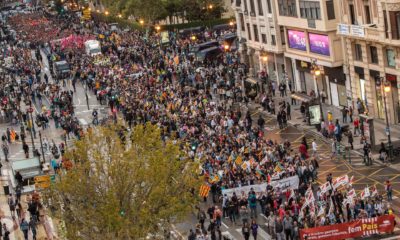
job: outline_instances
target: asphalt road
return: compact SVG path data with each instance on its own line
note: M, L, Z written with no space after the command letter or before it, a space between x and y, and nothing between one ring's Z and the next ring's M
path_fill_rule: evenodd
M260 114L265 118L265 138L280 141L289 140L292 144L293 149L297 150L304 136L305 136L310 147L313 140L315 138L318 146L319 163L318 178L318 184L325 183L327 174L332 173L334 178L347 174L349 177L354 176L354 181L353 186L358 195L367 186L371 186L376 185L379 193L386 197L384 186L384 182L389 179L393 185L393 202L391 203L396 213L400 213L400 171L389 168L378 162L374 162L372 166L367 166L363 163L363 159L361 155L353 150L351 153L351 163L349 162L348 155L344 159L342 156L336 160L331 160L331 143L325 139L304 131L293 126L289 126L283 129L279 129L275 117L271 116L260 110L251 111L253 119L255 125ZM231 223L229 219L223 219L221 229L223 236L227 236L234 240L239 240L244 239L241 233L241 224ZM195 214L190 214L184 222L175 225L176 230L186 239L190 228L194 229L198 221L197 220ZM266 222L266 217L260 213L260 209L258 209L257 223L259 224L259 239L271 239ZM212 203L210 199L205 203L201 203L201 207L206 210ZM400 234L400 228L395 228L396 234ZM205 224L208 225L208 219ZM381 237L390 237L390 235ZM399 217L396 222L399 222Z

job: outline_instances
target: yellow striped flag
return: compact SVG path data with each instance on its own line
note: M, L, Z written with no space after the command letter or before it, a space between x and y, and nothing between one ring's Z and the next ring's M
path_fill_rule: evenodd
M211 189L209 185L207 184L203 184L202 186L201 184L199 195L202 197L208 197L210 189Z
M243 170L247 170L249 167L249 163L250 162L247 161L243 162L243 164L241 166Z
M230 155L227 161L229 162L227 163L231 163L232 161L232 155Z
M283 169L281 165L279 164L278 163L274 169L274 172L281 172Z
M211 183L215 183L219 181L220 179L221 178L217 175L219 174L215 174L212 178L211 177L209 182Z
M242 157L240 156L238 156L235 161L235 162L237 165L241 165L243 162Z

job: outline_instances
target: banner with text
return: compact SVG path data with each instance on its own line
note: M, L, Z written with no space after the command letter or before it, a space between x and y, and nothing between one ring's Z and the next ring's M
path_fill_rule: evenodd
M237 194L241 194L243 191L246 195L250 190L252 188L257 193L265 192L267 187L269 183L265 183L261 184L251 185L234 188L227 189L223 189L222 192L223 195L232 196L235 191L236 193ZM274 188L278 187L283 191L290 188L293 189L298 189L299 183L299 179L297 175L291 177L285 178L279 180L273 181L269 184L270 185Z
M301 240L317 240L342 239L353 238L372 235L373 234L378 234L389 233L393 232L394 228L394 215L386 215L378 217L364 219L360 219L351 222L326 226L304 229L300 230L300 234Z

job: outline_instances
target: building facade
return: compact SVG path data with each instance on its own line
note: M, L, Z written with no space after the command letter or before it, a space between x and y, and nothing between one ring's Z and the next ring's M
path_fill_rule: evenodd
M399 104L400 82L400 0L340 0L341 12L342 18L337 30L338 35L343 37L344 48L346 52L346 60L344 67L347 78L350 79L352 92L353 100L360 99L366 107L370 115L380 119L385 119L384 93L386 97L389 123L396 124L400 122L400 108ZM387 86L390 86L390 91L386 93L383 91L382 80L387 82Z
M250 75L256 76L261 72L266 72L271 80L278 83L285 79L285 75L284 50L285 38L283 34L283 29L277 23L276 4L274 0L234 0L232 6L234 10L237 24L237 33L241 43L239 49L243 58L242 60L249 64L250 68Z
M235 2L235 8L239 37L246 39L243 49L247 47L247 51L241 51L249 56L249 63L251 67L256 68L262 66L260 55L261 50L268 51L268 61L268 69L276 71L276 81L286 80L291 83L293 91L318 94L322 92L330 104L337 106L345 106L349 105L350 86L346 86L346 78L343 72L343 57L342 38L336 34L337 25L340 20L339 12L340 8L339 1L329 0L317 0L313 1L305 0L243 0ZM321 76L313 76L312 71L317 66L321 71ZM257 13L259 4L263 7L262 11L268 13L262 15ZM256 33L262 36L255 37Z

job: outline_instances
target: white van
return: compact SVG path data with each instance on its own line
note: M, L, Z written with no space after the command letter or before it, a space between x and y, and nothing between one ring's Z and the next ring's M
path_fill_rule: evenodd
M87 54L91 56L92 56L96 55L101 54L101 46L99 41L95 40L89 40L85 42L86 55Z

